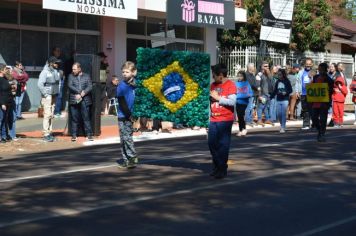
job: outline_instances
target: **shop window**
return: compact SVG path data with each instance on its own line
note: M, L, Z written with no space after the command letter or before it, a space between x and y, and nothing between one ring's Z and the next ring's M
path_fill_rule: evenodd
M21 54L23 64L29 66L41 66L45 65L46 61L48 58L48 34L47 32L35 31L30 31L24 30L20 33L22 33L22 43L21 48L22 56Z
M167 38L178 38L185 39L186 37L186 27L184 26L172 25L168 25L167 28Z
M204 45L202 44L197 44L187 43L186 45L186 49L187 51L198 52L203 52L204 50Z
M204 40L204 29L200 27L198 27L188 26L187 29L187 39L202 40Z
M86 35L77 35L76 38L76 52L80 54L94 54L98 53L98 44L99 44L98 40L98 36Z
M3 23L12 23L16 24L17 22L17 9L18 3L16 2L0 1L0 22Z
M61 58L62 60L66 60L71 57L71 54L75 47L75 38L74 34L60 33L50 33L49 36L49 44L50 54L54 47L59 47L61 50Z
M29 25L42 26L47 26L47 15L48 11L43 9L41 5L33 4L21 3L21 24Z
M173 43L171 43L167 44L166 48L167 50L178 51L185 51L185 43L181 43L175 42Z
M99 17L95 15L79 14L77 14L77 28L79 29L86 30L90 30L99 31L99 23L100 25Z
M141 35L145 35L145 17L140 16L137 20L127 20L127 34Z
M6 63L10 65L14 65L16 60L20 60L20 49L19 51L20 43L20 32L19 30L9 29L0 29L0 45L2 45L0 48L0 54Z
M153 35L151 34L157 35L157 33L163 33L163 38L165 35L165 28L166 24L165 23L165 19L151 18L147 18L147 35L149 36Z
M129 60L135 62L136 62L137 53L136 52L137 48L141 47L145 48L146 46L146 40L134 39L127 39L127 60Z
M50 14L50 26L53 27L65 28L69 28L73 29L74 27L75 14L74 13L58 11L51 11Z

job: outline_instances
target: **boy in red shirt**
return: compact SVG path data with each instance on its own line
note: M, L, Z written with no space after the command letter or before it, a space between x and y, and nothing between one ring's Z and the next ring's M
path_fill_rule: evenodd
M350 93L352 93L353 94L352 101L354 104L355 120L354 125L356 125L356 73L353 77L352 83L351 83L349 87L350 91Z
M345 98L348 92L345 83L345 79L339 74L336 79L334 83L332 98L333 104L333 119L335 126L335 127L339 127L343 125L344 107Z
M221 179L226 177L228 165L227 164L230 145L231 133L232 126L234 119L234 107L236 103L236 93L237 91L235 83L231 81L227 78L227 67L222 64L218 64L211 67L214 81L211 85L210 90L210 121L208 133L208 144L212 156L213 166L213 171L209 174L217 179Z

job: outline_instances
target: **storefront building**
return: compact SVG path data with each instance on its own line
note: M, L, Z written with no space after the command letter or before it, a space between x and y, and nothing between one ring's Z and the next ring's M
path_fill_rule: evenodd
M107 16L108 12L103 16L102 8L97 7L93 10L93 14L87 14L93 9L82 9L83 14L79 13L44 9L42 0L1 0L0 5L0 62L4 61L9 65L14 65L16 60L21 61L30 74L31 78L28 84L28 97L30 104L28 108L35 109L39 106L40 96L37 87L37 78L51 52L52 47L61 47L63 61L69 59L73 52L80 54L95 54L102 51L107 55L110 68L110 74L120 74L120 68L123 62L127 60L135 61L137 47L151 47L172 50L182 50L206 52L211 55L211 64L216 63L216 47L217 43L216 36L217 28L207 28L179 25L168 25L166 18L166 0L137 0L137 19L125 19L132 18L131 11L126 18L124 13L120 18ZM246 10L241 8L235 8L235 22L246 22ZM119 5L131 0L122 1L118 0L108 0L104 3L115 5L118 9ZM86 2L86 0L52 0L53 2L58 1L68 4L75 4L75 2Z

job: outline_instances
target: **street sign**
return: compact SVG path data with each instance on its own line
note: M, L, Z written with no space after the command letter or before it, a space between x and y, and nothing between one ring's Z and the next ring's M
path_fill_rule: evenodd
M292 21L294 4L294 0L265 0L263 20L262 22L260 34L260 40L264 40L288 44L290 43L290 39L292 26Z

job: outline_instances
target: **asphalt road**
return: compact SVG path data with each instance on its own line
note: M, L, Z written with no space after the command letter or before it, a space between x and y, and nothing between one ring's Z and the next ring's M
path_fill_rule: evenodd
M181 139L143 142L136 144L142 163L134 170L121 170L116 167L115 160L120 156L119 145L113 145L92 147L19 156L14 158L0 161L0 235L77 235L208 235L305 236L310 235L321 236L356 236L356 128L349 126L343 129L328 130L326 143L316 143L314 133L289 130L285 135L274 131L252 132L245 138L232 137L228 178L216 180L208 176L211 167L206 137L194 137Z

